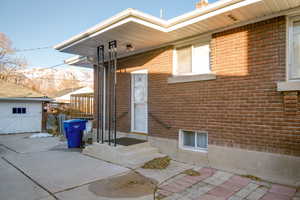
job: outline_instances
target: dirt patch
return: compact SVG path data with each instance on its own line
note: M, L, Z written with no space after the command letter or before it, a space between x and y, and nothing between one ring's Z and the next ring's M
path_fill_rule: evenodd
M167 197L163 195L159 195L154 199L157 200L161 200Z
M184 174L191 176L200 176L201 174L201 173L192 169L187 169L189 170L185 170L185 171L181 173Z
M262 181L262 179L258 177L251 175L241 175L241 177L249 178L250 179L256 181Z
M147 169L164 169L168 167L170 163L171 159L167 156L166 157L156 158L150 161L149 161L142 166L142 168Z
M98 181L91 184L90 184L88 189L96 195L99 196L111 198L135 198L150 195L154 193L156 182L143 176L139 174L134 172L130 172L130 173L120 176L114 177L107 179Z

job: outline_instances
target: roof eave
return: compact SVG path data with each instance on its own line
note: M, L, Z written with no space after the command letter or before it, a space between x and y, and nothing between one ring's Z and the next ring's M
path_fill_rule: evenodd
M167 25L167 21L158 18L150 15L131 8L129 8L106 20L79 34L74 36L67 40L54 46L53 48L60 51L61 50L67 46L71 45L73 43L77 42L77 41L85 38L90 36L91 35L108 27L128 18L132 17L140 19L147 21L151 21L150 22L163 27Z
M132 21L141 20L145 22L145 23L149 23L155 26L162 31L167 32L167 29L171 27L187 21L194 18L217 10L233 4L241 2L246 0L221 0L211 4L204 8L195 10L174 18L169 20L164 20L148 14L139 11L131 8L127 9L108 19L79 34L74 36L67 40L54 46L53 48L60 51L70 46L79 41L89 37L94 34L115 24L124 20L131 18Z

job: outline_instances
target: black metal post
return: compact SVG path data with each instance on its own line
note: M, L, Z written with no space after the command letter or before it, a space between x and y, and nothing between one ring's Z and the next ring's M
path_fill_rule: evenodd
M104 124L104 120L103 118L105 114L104 111L103 106L104 108L104 97L105 99L104 92L104 85L105 77L104 54L104 45L101 45L99 51L100 49L100 60L101 66L100 71L102 76L101 78L102 82L101 87L101 101L98 102L102 102L100 104L101 108L99 109L101 110L100 114L101 132L101 142L104 143L104 131L105 127ZM100 80L99 78L98 80Z
M112 60L111 69L113 70L111 70L113 78L111 79L113 80L112 87L112 114L113 116L111 117L112 121L112 126L114 137L114 146L118 145L117 144L116 142L117 136L116 132L117 124L116 118L117 110L116 92L117 76L117 41L115 40L109 42L109 50L111 54L111 62Z
M97 94L98 102L96 111L97 115L96 113L97 123L97 143L99 143L99 137L100 121L100 104L101 106L100 99L100 88L99 88L100 86L98 81L97 90ZM96 71L96 77L99 82L100 76L99 76L100 74L100 65L99 67L100 59L99 55L100 49L100 47L97 47L97 64L95 69Z
M111 116L112 118L111 111L111 105L112 107L111 102L111 64L112 56L110 48L109 49L109 54L108 67L108 71L107 71L108 73L107 78L108 78L107 82L108 86L107 85L108 90L108 94L107 95L108 99L107 103L108 107L108 142L110 146L111 144Z
M114 143L115 147L117 145L116 141L117 137L117 131L116 133L117 129L117 92L116 94L117 90L116 91L117 83L117 43L115 43L114 54Z

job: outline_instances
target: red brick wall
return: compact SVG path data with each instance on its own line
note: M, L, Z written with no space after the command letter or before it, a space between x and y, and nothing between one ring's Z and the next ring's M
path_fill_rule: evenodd
M285 80L285 17L280 17L214 34L211 43L211 51L212 70L217 76L216 80L172 84L168 84L167 79L172 73L172 47L157 50L123 59L119 63L122 69L118 76L118 116L122 116L118 123L119 131L130 131L130 71L146 68L149 70L149 134L153 136L178 139L178 129L198 130L207 131L209 136L209 144L219 145L232 147L300 156L300 129L299 106L300 99L297 92L284 94L276 91L276 82ZM155 120L156 119L171 126L170 130L166 128Z
M300 137L295 135L300 133L300 122L297 114L292 116L284 110L283 94L276 91L276 82L285 80L286 26L284 17L276 18L227 31L213 35L212 46L212 70L217 73L218 78L215 82L218 86L209 85L207 89L214 91L216 97L213 101L217 106L217 110L213 113L208 113L209 127L211 138L210 143L213 144L230 146L263 151L289 154L300 155Z

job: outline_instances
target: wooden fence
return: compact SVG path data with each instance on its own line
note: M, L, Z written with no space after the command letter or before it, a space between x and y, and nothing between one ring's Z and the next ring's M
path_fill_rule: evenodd
M71 95L70 103L71 109L71 110L70 114L72 118L76 118L93 119L94 105L94 94L92 93L83 93L81 94L75 94Z

